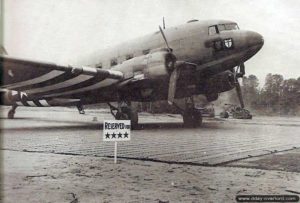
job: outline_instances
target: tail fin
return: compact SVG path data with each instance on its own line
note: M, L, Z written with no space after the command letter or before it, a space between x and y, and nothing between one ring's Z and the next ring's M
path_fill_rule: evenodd
M0 47L0 55L8 55L7 51L6 50L2 44Z

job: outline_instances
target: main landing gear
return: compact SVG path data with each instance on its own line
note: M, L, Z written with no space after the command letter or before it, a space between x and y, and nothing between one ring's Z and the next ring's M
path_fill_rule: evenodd
M131 120L131 128L133 129L137 129L138 125L138 114L136 110L131 106L131 102L125 101L120 101L122 102L118 102L118 107L116 107L109 103L108 104L110 108L111 113L117 121L118 120Z
M202 114L200 110L195 108L193 97L189 97L185 99L185 108L183 109L174 103L172 104L178 109L179 109L183 117L183 122L185 127L194 127L194 128L202 125Z
M13 119L15 114L15 111L17 107L17 105L13 105L12 107L8 112L8 119Z
M202 125L202 114L200 110L196 108L195 107L193 97L190 97L185 99L185 107L181 108L173 102L173 104L180 112L183 117L184 126L187 127L197 127ZM116 107L109 103L106 103L109 105L111 113L117 121L118 120L131 120L131 125L132 129L137 129L138 127L138 114L136 110L131 106L131 102L125 101L120 101L119 103L118 101L118 106Z

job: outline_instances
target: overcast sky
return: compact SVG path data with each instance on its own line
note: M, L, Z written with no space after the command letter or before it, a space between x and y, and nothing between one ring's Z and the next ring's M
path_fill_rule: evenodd
M47 61L63 64L75 64L82 57L96 50L103 49L136 37L158 30L158 25L162 23L162 17L165 16L167 27L182 24L191 19L224 19L236 21L242 29L252 30L258 32L264 36L265 44L261 51L246 63L246 74L256 74L263 83L266 73L280 73L286 78L296 78L300 76L300 0L186 0L46 0L4 0L4 45L11 56Z

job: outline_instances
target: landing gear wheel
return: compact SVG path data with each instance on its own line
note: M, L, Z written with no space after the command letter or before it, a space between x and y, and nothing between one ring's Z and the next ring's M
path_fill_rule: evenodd
M137 129L138 125L138 115L137 111L132 109L133 108L127 107L122 107L121 110L121 112L117 112L115 117L117 121L118 120L131 120L131 128L133 129Z
M134 129L138 129L138 114L136 110L132 110L131 108L130 116L131 124L131 128Z
M121 112L117 112L116 116L116 120L129 120L129 116L126 114Z
M186 127L194 127L194 128L202 125L202 117L201 112L200 112L195 109L190 109L186 111L185 111L183 115L183 120L185 128Z

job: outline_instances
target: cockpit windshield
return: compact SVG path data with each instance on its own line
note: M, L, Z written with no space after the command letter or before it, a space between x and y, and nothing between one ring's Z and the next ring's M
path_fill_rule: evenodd
M223 31L230 30L238 30L239 28L237 24L235 23L225 23L227 24L222 24L214 25L209 27L208 30L209 35L212 35L217 34Z
M227 24L220 24L218 25L218 29L219 31L230 30L238 30L239 28L237 24L235 23L231 23Z

